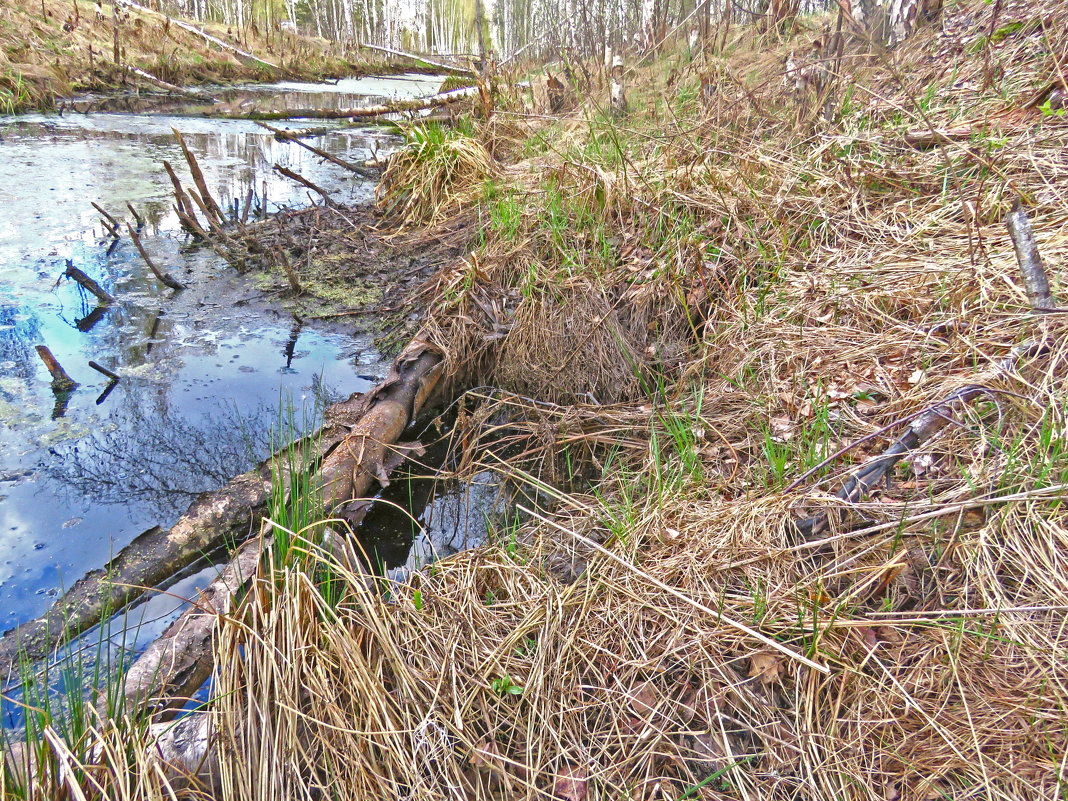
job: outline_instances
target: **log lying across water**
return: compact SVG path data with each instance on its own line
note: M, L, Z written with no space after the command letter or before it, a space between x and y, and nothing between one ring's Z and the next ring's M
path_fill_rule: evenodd
M289 455L288 448L217 490L202 494L170 529L155 527L141 534L102 569L89 573L64 594L45 615L6 632L0 640L0 673L6 677L16 674L21 660L36 660L49 655L54 648L118 611L205 554L225 544L241 542L257 529L271 491L271 476ZM365 396L355 396L326 410L327 425L300 445L316 459L325 459L319 485L332 499L347 500L367 494L372 479L385 475L388 445L396 442L411 416L423 407L429 390L436 383L441 361L440 355L421 344L412 346L399 357L390 376Z
M215 118L261 120L312 119L370 119L399 113L426 110L448 105L473 97L477 92L477 88L465 87L427 97L410 100L388 102L369 106L346 109L326 109L316 108L294 109L282 111L250 111L246 113L234 113L226 110L208 111L204 116Z
M389 376L356 403L355 419L343 440L325 457L314 485L326 514L356 522L367 510L366 500L376 482L386 485L389 471L402 461L408 448L398 444L401 434L426 405L439 382L443 364L441 355L417 338L396 360ZM240 548L216 581L201 594L201 598L164 632L131 667L126 675L125 690L128 709L156 712L185 702L209 677L213 664L212 635L218 617L231 611L234 594L253 577L260 564L260 556L269 538L253 538Z

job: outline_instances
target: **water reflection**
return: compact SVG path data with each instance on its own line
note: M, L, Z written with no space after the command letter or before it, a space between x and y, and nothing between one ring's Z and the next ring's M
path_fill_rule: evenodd
M291 396L298 405L320 402L329 387L342 396L368 387L383 367L369 340L304 327L259 300L260 293L207 249L192 249L179 230L162 161L168 160L186 183L190 181L171 129L178 128L198 158L212 192L224 207L242 209L249 191L267 211L308 204L306 193L270 170L276 161L349 201L370 197L372 187L250 123L143 114L69 114L0 119L0 628L41 614L59 590L106 561L146 527L170 524L195 494L219 485L263 456L281 397ZM146 222L143 243L161 267L189 287L178 294L160 287L126 238L113 245L89 203L93 201L123 220L129 201ZM317 147L356 162L398 143L379 129L330 130L310 141ZM58 398L33 348L45 344L80 387ZM69 259L118 300L105 308L75 282L58 280ZM122 376L117 385L87 366L91 359ZM350 101L338 87L319 88L342 103ZM363 87L364 96L390 94L374 86Z

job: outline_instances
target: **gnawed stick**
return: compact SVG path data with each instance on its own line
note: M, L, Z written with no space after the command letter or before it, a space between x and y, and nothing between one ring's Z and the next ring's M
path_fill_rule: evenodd
M286 177L303 185L319 194L323 197L326 204L332 208L336 207L336 204L330 196L328 192L302 176L276 163L273 169Z
M78 268L74 267L72 260L68 259L66 269L63 276L76 282L96 297L104 305L115 303L115 298L106 291L94 280Z
M145 223L144 219L138 213L132 203L128 202L127 201L126 206L133 216L136 222L136 226L138 231L139 231L144 227Z
M106 227L112 235L118 238L118 231L122 228L119 222L96 202L91 202L92 207L99 212L104 217L108 224Z
M176 290L181 290L186 287L168 274L164 273L156 266L147 253L143 246L137 233L129 223L127 223L128 232L137 249L149 268L156 278L169 287Z
M295 136L291 136L289 132L276 128L261 121L256 121L256 124L273 133L276 139L296 144L319 157L366 178L377 178L375 171L340 158L304 142Z
M172 183L176 201L175 210L184 229L198 239L203 239L207 237L206 231L200 225L191 202L173 168L168 162L164 160L163 165Z
M225 223L225 216L208 189L206 181L195 156L185 143L182 133L176 128L171 128L185 156L193 181L200 193L201 198L204 202L205 212L208 217L213 217L221 225Z
M956 416L971 401L989 391L988 383L1012 375L1020 361L1046 353L1050 346L1049 340L1027 341L1016 347L976 382L957 390L914 420L907 432L878 457L853 473L836 495L837 499L851 503L856 502L889 473L903 457L933 437L950 423L955 422ZM1015 248L1029 299L1037 312L1056 308L1034 239L1030 223L1018 199L1013 206L1006 223ZM828 526L828 513L822 512L795 523L795 527L804 538L820 534Z
M1020 199L1016 199L1006 220L1006 225L1015 250L1021 271L1028 299L1032 309L1039 312L1053 309L1056 305L1053 299L1050 286L1035 240L1031 224Z
M109 369L92 360L88 362L89 367L106 376L113 382L116 382L120 380L120 376Z
M36 351L52 377L52 387L53 391L58 393L71 391L78 386L77 382L70 378L51 352L49 348L43 345L37 345Z

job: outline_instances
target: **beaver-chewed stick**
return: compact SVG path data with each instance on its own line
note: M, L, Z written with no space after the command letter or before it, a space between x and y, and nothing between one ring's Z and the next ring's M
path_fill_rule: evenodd
M322 196L326 204L331 207L336 207L336 204L330 196L328 192L302 176L276 163L273 168L282 175L316 192Z
M145 223L144 219L140 215L136 210L132 203L128 202L126 204L128 209L133 216L136 222L136 226L138 231L139 231L144 227Z
M121 227L118 221L110 214L98 204L95 202L91 202L92 207L99 212L106 219L106 227L115 239L120 235L118 233Z
M115 298L106 291L94 280L85 273L74 266L72 260L68 259L66 269L63 276L76 282L99 299L102 304L110 304L115 302Z
M35 347L38 354L48 370L52 378L52 388L54 392L67 392L75 388L79 385L67 374L51 352L49 348L43 345L39 345Z
M396 360L389 376L362 400L362 414L343 441L327 455L317 475L314 489L326 515L346 519L353 525L367 512L369 496L375 483L388 484L388 473L403 460L409 449L397 444L402 433L426 405L440 380L443 364L441 355L417 338ZM233 593L250 579L259 565L259 552L266 543L250 542L240 548L218 580L201 594L201 598L163 633L130 668L124 681L128 708L156 711L185 702L209 676L213 665L212 634L219 615L230 612Z
M107 368L92 360L88 362L89 367L108 377L112 382L116 382L120 380L120 376L114 372Z
M168 274L162 272L154 263L147 253L142 244L139 235L129 223L127 223L127 229L130 236L140 254L155 277L167 286L176 290L181 290L186 287Z
M205 207L205 214L209 217L209 221L213 218L220 225L225 224L225 217L220 206L216 202L210 193L205 178L196 158L185 142L184 137L177 128L171 128L185 156L194 183L199 191Z

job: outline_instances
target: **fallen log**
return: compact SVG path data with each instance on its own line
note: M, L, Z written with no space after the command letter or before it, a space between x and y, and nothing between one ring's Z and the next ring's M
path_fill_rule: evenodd
M907 431L879 456L853 473L836 495L837 499L849 503L856 503L884 478L902 458L932 438L947 426L956 422L957 415L976 398L988 393L990 382L1013 375L1022 360L1041 355L1049 350L1051 344L1045 338L1019 345L971 384L958 389L914 419ZM1030 222L1017 198L1007 219L1006 224L1015 247L1027 294L1035 312L1044 312L1056 307L1047 278L1035 245ZM825 511L796 522L794 527L803 538L817 536L829 526L829 515Z
M420 55L380 46L363 43L361 47L394 56L403 58L441 70L446 73L467 76L472 75L472 70L468 68L459 67L448 65L438 61L432 60Z
M474 86L462 88L420 99L389 102L370 106L336 110L313 108L300 109L272 112L258 112L254 111L236 114L226 111L206 111L204 116L215 118L260 120L313 119L366 119L380 117L392 114L425 110L443 106L470 98L478 91Z
M281 129L276 128L261 121L255 123L274 134L275 138L281 141L292 142L321 158L366 178L377 178L376 172L365 167L353 163L328 153L320 149L301 141L299 137Z
M312 448L313 458L321 458L344 439L362 407L359 398L353 397L326 410L327 424L315 434L282 451L253 469L235 478L222 488L202 494L170 529L155 527L142 533L102 569L92 571L73 585L44 615L8 631L0 639L0 675L9 678L17 674L21 659L35 660L47 656L57 646L112 615L183 568L227 542L242 542L258 524L270 494L271 477L294 448Z
M196 26L184 21L151 9L131 0L124 0L124 4L145 14L166 19L173 25L201 36L208 42L234 53L242 58L254 61L277 70L281 69L279 65L261 58L249 52L240 49L210 34Z
M192 92L175 85L162 80L155 76L145 71L128 64L122 66L129 72L147 82L171 93L179 95L202 102L214 102L214 100Z
M359 418L341 443L324 459L315 484L316 499L325 516L344 519L354 527L368 511L368 498L375 483L387 486L389 472L399 465L413 448L397 442L412 420L423 410L440 381L443 367L442 355L417 337L395 361L389 376L360 400ZM201 598L161 635L129 669L124 684L128 710L159 711L186 701L207 679L213 666L212 635L218 617L231 611L233 593L251 578L260 564L259 555L269 543L269 534L241 546L219 578L201 594Z

